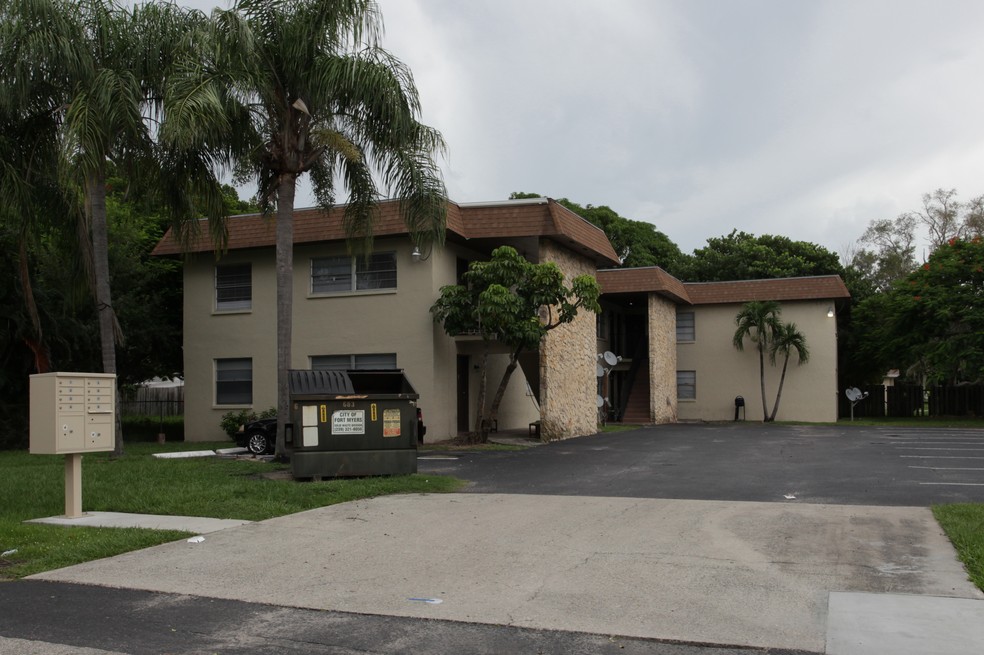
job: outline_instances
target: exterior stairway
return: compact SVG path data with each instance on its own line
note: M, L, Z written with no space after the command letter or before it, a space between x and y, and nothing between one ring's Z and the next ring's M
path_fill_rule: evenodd
M650 411L650 384L648 372L648 361L641 362L630 391L624 414L621 419L621 423L638 424L647 424L652 423Z

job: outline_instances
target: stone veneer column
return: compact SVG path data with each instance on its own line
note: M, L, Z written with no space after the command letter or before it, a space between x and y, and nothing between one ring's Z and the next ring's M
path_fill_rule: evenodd
M677 359L676 328L676 304L656 294L650 293L648 305L650 400L650 415L655 423L668 423L677 421L677 401L676 378Z
M547 334L540 346L540 393L541 437L545 440L563 439L597 433L596 380L596 316L593 312L581 310L573 322L554 329ZM594 263L549 241L540 240L540 262L554 261L564 274L565 283L569 284L572 278L584 274L595 276L597 270Z

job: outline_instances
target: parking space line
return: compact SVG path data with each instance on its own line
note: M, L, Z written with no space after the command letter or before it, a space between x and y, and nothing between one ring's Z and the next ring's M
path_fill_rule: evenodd
M965 483L955 482L951 483L945 482L920 482L917 484L925 486L984 486L984 483Z
M961 441L947 440L940 440L922 439L920 440L896 440L886 441L884 440L877 442L899 447L907 445L953 445L976 446L984 445L984 440L965 440Z
M956 467L943 467L921 466L908 466L908 468L915 469L942 470L970 471L984 471L984 468Z
M984 459L984 457L980 456L956 456L934 455L899 455L900 458L911 458L934 459Z
M941 447L914 447L905 446L898 448L902 450L917 450L921 451L938 450L962 452L979 452L984 451L984 448L963 448Z

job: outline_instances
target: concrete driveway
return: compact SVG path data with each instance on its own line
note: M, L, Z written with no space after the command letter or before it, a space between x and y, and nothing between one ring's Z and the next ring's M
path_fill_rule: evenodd
M43 574L32 578L382 616L413 617L702 643L855 655L881 653L893 637L893 654L976 652L984 637L984 604L927 507L904 505L905 500L979 493L975 482L959 477L953 487L935 484L947 473L911 468L906 452L946 457L974 456L972 439L984 440L983 433L903 435L874 431L741 425L656 428L573 440L518 453L488 453L421 462L422 471L450 471L473 481L468 494L387 497L329 507L211 533L200 543L177 542ZM959 445L921 445L921 439L956 441Z
M439 619L743 646L780 647L823 653L827 639L828 596L831 591L921 594L979 598L927 509L650 499L468 494L388 497L324 508L209 534L202 543L177 542L43 574L35 579L124 587L326 610Z

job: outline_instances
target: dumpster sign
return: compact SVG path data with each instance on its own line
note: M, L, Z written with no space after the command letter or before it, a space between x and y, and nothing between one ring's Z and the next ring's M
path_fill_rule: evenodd
M400 409L383 409L383 438L401 436L401 414Z
M331 433L335 435L365 435L365 410L359 409L343 409L333 411L331 417Z

